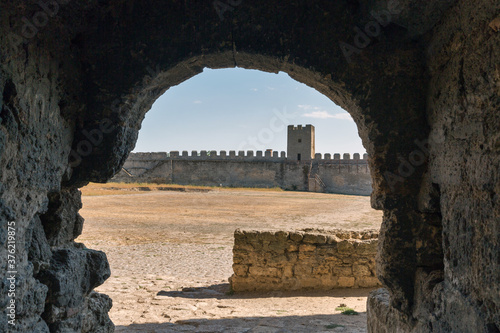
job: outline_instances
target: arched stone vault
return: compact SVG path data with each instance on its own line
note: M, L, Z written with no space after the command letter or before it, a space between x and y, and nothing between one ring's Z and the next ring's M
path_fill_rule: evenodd
M480 5L472 1L351 1L229 1L200 3L193 1L61 1L45 10L33 0L20 5L1 1L0 40L1 51L0 87L3 92L0 129L0 217L3 225L17 221L18 259L19 330L105 332L112 328L107 316L110 300L91 291L110 275L105 255L74 243L84 221L78 214L81 205L78 187L90 181L104 182L118 171L133 148L145 113L163 92L208 68L240 67L271 72L284 71L297 80L316 89L352 114L369 155L373 182L372 207L384 210L377 271L387 291L375 292L369 300L369 327L370 331L458 332L472 321L480 331L496 332L500 330L499 267L494 247L500 245L498 226L498 137L499 74L498 69L499 38L486 25L500 13L499 4L485 0ZM47 14L46 22L39 21L33 36L27 34L26 21L36 21L39 12ZM491 265L489 270L478 275L474 260ZM460 234L469 236L474 251L465 249ZM486 244L473 235L480 231L491 233ZM227 11L215 10L214 3L225 3ZM358 47L346 58L346 44ZM464 152L456 148L458 140L466 140ZM7 241L6 226L0 232L2 243ZM463 161L460 154L469 154L473 162ZM484 165L485 176L473 173ZM0 326L5 329L8 324L3 315ZM473 21L467 21L469 10L474 12ZM475 226L465 221L470 218L479 221ZM368 30L379 22L379 30ZM358 39L365 34L364 44Z

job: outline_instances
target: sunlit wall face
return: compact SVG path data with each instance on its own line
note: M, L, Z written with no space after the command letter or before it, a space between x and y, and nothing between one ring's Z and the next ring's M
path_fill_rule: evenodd
M267 150L286 151L287 139L287 125L298 125L313 124L316 129L316 153L365 153L354 122L348 113L317 91L292 79L286 73L272 74L253 70L237 69L206 70L202 73L175 87L171 88L157 100L143 122L134 152L212 150Z

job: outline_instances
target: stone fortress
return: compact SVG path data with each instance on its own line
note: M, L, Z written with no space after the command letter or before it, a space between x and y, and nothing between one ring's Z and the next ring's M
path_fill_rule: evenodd
M264 151L228 151L196 151L179 153L178 151L150 153L131 153L125 163L122 169L111 181L120 182L151 182L186 185L222 186L235 187L262 187L266 188L278 187L289 190L295 190L360 195L371 195L371 178L368 165L368 155L353 154L353 158L348 154L326 154L315 153L315 129L313 125L299 126L288 125L287 153L269 150Z

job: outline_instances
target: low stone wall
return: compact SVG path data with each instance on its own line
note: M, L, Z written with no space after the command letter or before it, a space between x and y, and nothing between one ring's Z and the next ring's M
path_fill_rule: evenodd
M337 288L351 288L374 287L381 286L375 274L375 258L377 250L378 234L377 230L357 231L305 229L296 231L245 231L237 229L234 234L235 240L233 251L233 269L234 273L230 279L231 286L234 291L292 290L307 289L327 290Z

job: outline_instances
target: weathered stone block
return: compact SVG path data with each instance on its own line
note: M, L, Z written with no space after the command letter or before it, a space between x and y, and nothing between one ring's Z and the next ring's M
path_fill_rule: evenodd
M312 274L312 266L305 264L299 263L294 266L294 274L295 276L310 277Z
M285 253L285 245L283 241L280 242L279 239L278 241L274 241L269 243L268 248L268 250L274 253L280 254Z
M355 282L355 278L353 277L347 277L341 276L343 277L338 277L338 287L343 288L349 288L354 287Z
M303 237L304 237L303 233L294 232L290 232L289 237L292 241L298 242L302 241Z
M333 247L335 246L317 246L316 250L316 254L320 257L335 256L336 254L336 249Z
M366 276L362 277L356 277L356 284L360 287L364 288L375 287L381 286L381 284L377 277L369 276Z
M313 266L312 273L314 275L322 275L331 274L331 269L330 267L325 265L320 265L322 266L314 267Z
M239 253L241 254L233 254L233 263L237 264L244 263L248 263L249 261L249 260L248 256L244 253Z
M255 245L260 245L257 243L252 243L237 242L234 246L234 251L237 252L239 251L244 252L251 252L255 250L254 244Z
M288 278L289 278L293 277L294 273L293 266L291 265L286 265L283 269L283 277Z
M364 277L372 275L370 269L366 266L364 265L354 264L352 267L352 271L354 276L357 277Z
M103 252L85 249L73 249L56 250L52 256L49 269L40 272L38 279L50 288L47 297L47 302L51 304L55 307L60 307L64 309L79 308L84 301L84 298L96 287L102 284L110 275L110 271L106 256ZM47 314L46 321L55 316Z
M277 268L271 267L251 266L249 268L249 274L252 275L257 276L272 277L276 277L281 276L281 271Z
M358 261L357 260L354 256L348 255L344 256L342 256L341 259L342 264L351 265Z
M234 233L235 244L241 242L245 240L246 236L247 233L239 229L236 229Z
M290 263L294 263L298 260L298 256L299 256L298 252L295 252L291 253L287 253L285 254L287 258Z
M343 253L344 254L348 253L353 254L354 252L354 247L352 243L347 240L343 240L343 241L337 243L337 249L339 253Z
M325 244L327 239L325 235L315 234L305 234L303 240L304 243L317 244Z
M301 288L308 289L313 289L319 287L317 286L321 286L321 281L319 278L311 277L305 277L299 280L298 279L298 284L299 284Z
M55 192L48 195L49 201L48 211L40 217L46 236L46 238L49 244L54 247L59 246L63 246L70 243L81 234L83 226L83 219L78 212L82 207L81 200L81 192L77 189L72 189L59 192Z
M355 242L356 250L357 254L365 255L375 253L376 253L377 249L377 244L379 243L375 240L371 240L367 241Z
M312 244L300 244L299 247L299 252L311 252L316 250L316 246Z
M335 235L327 235L327 244L334 244L334 245L339 241L341 240Z
M265 261L268 267L269 266L273 266L278 267L282 266L287 262L287 258L284 254L278 255L277 255L273 252L272 254L268 254Z
M276 236L274 232L268 231L263 231L258 234L257 239L259 239L259 241L266 242L271 242L276 240Z
M238 276L244 277L247 276L248 270L249 267L246 265L237 264L233 264L233 269L234 273Z
M353 272L352 267L348 266L349 267L334 267L333 266L332 271L335 276L344 277L349 277L353 275Z

